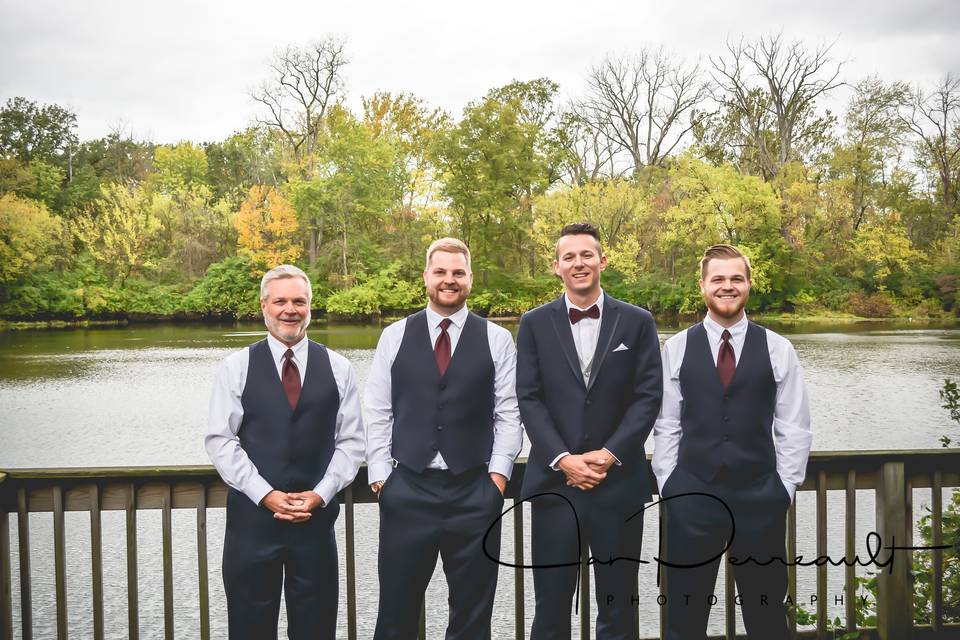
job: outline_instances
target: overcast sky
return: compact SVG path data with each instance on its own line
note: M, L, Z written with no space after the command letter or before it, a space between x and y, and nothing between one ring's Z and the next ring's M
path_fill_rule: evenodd
M722 53L726 38L751 38L781 30L786 39L801 39L811 46L836 40L833 57L848 61L841 76L850 83L876 72L885 79L930 85L948 72L960 73L960 3L952 0L708 1L655 2L491 0L467 3L450 0L373 2L156 0L146 3L129 0L0 0L0 101L20 95L39 102L62 104L77 114L80 139L100 137L121 123L138 138L162 142L219 140L251 123L255 108L248 91L267 77L266 62L276 48L317 40L331 34L346 38L349 61L346 73L350 106L377 90L408 91L458 116L463 106L498 85L545 76L559 83L565 98L581 92L587 70L607 54L629 54L643 47L661 46L690 61Z

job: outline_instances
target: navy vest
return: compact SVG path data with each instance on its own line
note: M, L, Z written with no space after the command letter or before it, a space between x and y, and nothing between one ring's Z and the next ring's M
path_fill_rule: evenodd
M263 340L249 346L249 365L241 401L244 412L238 435L242 447L261 475L274 489L290 492L313 490L325 473L335 448L336 421L340 403L339 392L326 348L312 341L308 342L308 364L299 400L295 410L290 407L267 341Z
M425 309L407 318L403 338L391 370L393 421L392 455L399 463L418 472L422 472L439 451L451 472L458 474L489 462L493 444L494 392L495 371L487 336L487 321L471 313L467 317L445 375L440 376L431 342Z
M727 475L746 479L776 470L776 455L772 432L777 390L769 355L765 328L749 322L744 344L730 387L725 391L716 370L706 331L702 323L688 329L686 348L679 374L682 396L681 423L682 435L679 447L678 466L709 483L723 469Z

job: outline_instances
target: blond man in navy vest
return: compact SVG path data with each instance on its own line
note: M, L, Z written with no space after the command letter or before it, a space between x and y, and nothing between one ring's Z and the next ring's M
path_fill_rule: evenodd
M530 500L532 515L532 555L536 603L531 640L570 639L572 602L577 583L581 542L594 558L598 640L638 638L635 601L643 526L642 507L651 497L650 469L643 445L652 430L662 396L659 343L653 316L646 310L611 297L601 289L600 277L608 262L601 249L598 230L587 222L564 226L557 243L554 271L564 284L561 298L523 314L519 328L517 390L521 416L532 445L521 494Z
M381 335L365 389L364 404L368 426L367 455L371 488L378 495L380 512L379 609L374 639L416 639L422 597L440 556L449 591L449 617L446 640L480 640L491 637L491 617L497 578L500 543L500 518L505 488L523 441L515 390L516 351L509 331L469 312L465 304L473 284L469 249L460 240L445 238L435 241L427 250L423 276L429 300L427 308L387 327Z
M784 640L789 637L784 603L787 587L785 515L804 476L812 439L807 394L796 353L788 340L747 320L744 310L752 284L749 259L733 246L715 245L706 250L701 261L700 288L708 311L704 321L669 338L663 349L664 399L654 432L653 467L667 513L666 582L668 640L705 639L721 553L728 543L731 562L725 567L734 574L747 636L761 640Z
M227 357L219 368L210 403L206 450L229 489L222 570L228 608L229 635L231 639L269 640L276 637L282 588L285 597L289 639L335 639L338 602L338 560L334 526L339 510L336 495L354 479L363 457L364 440L358 393L352 367L344 357L305 337L310 320L311 285L304 271L289 265L282 265L264 274L260 289L261 306L268 333L267 338Z

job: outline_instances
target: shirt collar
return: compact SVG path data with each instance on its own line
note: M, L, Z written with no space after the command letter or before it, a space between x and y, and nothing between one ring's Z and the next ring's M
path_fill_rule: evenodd
M739 321L731 327L725 327L714 321L708 313L704 320L704 326L712 342L720 342L722 338L722 334L725 329L730 332L732 340L739 341L745 334L748 326L748 322L745 312Z
M283 358L288 346L281 342L272 335L268 333L267 340L269 346L274 360L278 362ZM293 350L295 358L303 363L304 355L308 346L308 340L305 334L301 340L293 346L288 348Z
M604 294L602 288L595 302L588 305L582 308L572 303L566 293L564 295L564 300L568 313L571 308L579 309L585 311L595 304L599 308L601 315L603 310Z
M443 316L435 311L428 305L426 308L428 326L432 328L438 327L444 318L449 318L458 329L462 329L469 312L465 304L456 312L448 316Z

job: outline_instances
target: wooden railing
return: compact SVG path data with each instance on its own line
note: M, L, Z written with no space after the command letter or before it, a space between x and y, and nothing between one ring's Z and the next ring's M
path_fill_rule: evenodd
M196 531L199 627L196 634L204 640L211 637L207 545L207 510L225 508L227 490L211 466L175 466L150 468L23 469L0 471L0 594L0 639L13 638L11 515L16 515L19 568L19 638L34 639L30 512L52 512L57 639L68 639L65 511L88 511L90 520L91 591L89 595L93 618L93 638L104 639L104 578L101 512L115 510L125 512L128 638L140 638L139 622L137 513L145 509L161 510L164 638L174 638L174 607L172 509L190 509L196 511ZM857 489L875 491L876 529L885 543L895 538L898 546L913 546L913 489L931 489L933 545L942 544L942 488L960 486L960 451L927 450L878 452L822 452L812 454L802 491L816 492L816 556L827 556L827 495L831 490L845 493L844 556L853 559L859 534L856 524ZM845 571L844 601L847 632L859 632L859 637L898 640L909 638L960 638L960 625L943 623L943 552L933 551L933 619L930 625L914 625L910 552L899 551L892 573L878 572L877 627L856 629L856 567L848 566ZM364 467L355 481L341 496L344 511L347 638L357 639L355 528L355 504L376 501L368 487ZM797 631L796 619L790 619L794 637L834 638L828 623L827 565L816 566L817 628ZM523 569L515 569L514 618L516 639L525 638ZM580 638L590 638L590 604L589 570L581 572ZM737 638L732 572L726 570L725 638ZM524 564L524 520L522 507L511 512L516 566ZM788 513L787 557L797 556L797 513L795 504ZM514 498L525 468L522 461L516 467L507 497ZM794 602L797 597L797 568L789 568L789 592ZM421 616L421 637L425 636L425 622Z

